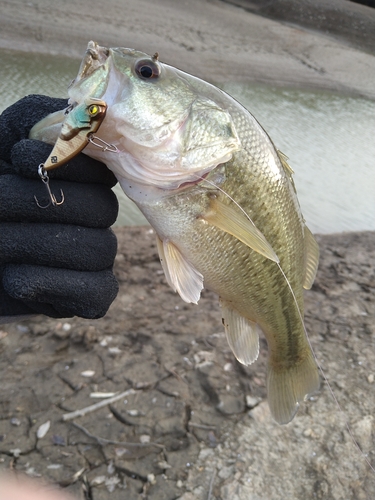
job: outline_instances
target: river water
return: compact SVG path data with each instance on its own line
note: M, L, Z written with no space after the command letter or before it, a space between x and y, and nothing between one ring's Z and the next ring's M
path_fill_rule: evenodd
M219 85L242 103L258 120L266 130L277 147L289 157L289 162L295 173L294 178L300 202L306 221L313 232L330 233L346 231L375 230L375 102L366 99L328 92L273 88L269 86L238 83ZM28 93L38 93L60 97L67 97L67 87L78 71L79 61L61 57L0 51L0 111ZM116 192L120 199L121 208L118 225L132 225L145 223L145 219L116 186Z

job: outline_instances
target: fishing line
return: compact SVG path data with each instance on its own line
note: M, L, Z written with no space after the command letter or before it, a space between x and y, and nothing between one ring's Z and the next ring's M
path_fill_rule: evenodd
M294 300L301 323L309 346L313 354L316 364L322 375L324 382L326 383L333 400L337 407L344 417L345 421L344 423L350 437L354 445L369 467L375 476L375 468L371 463L355 438L346 415L337 398L317 357L314 350L307 332L303 318L296 297L289 280L285 274L279 262L275 262L285 280ZM256 227L250 216L246 212L229 194L213 182L203 177L193 174L196 178L201 180L210 184L222 193L235 204L252 224Z
M353 433L348 420L345 413L340 404L335 394L317 357L312 345L305 326L303 318L301 313L293 290L289 281L281 267L279 263L276 263L280 271L285 279L288 286L290 290L297 308L298 314L306 336L309 345L315 359L317 365L322 375L324 382L326 383L330 393L337 407L344 417L345 421L344 423L347 430L353 443L371 470L375 475L375 469L360 446Z

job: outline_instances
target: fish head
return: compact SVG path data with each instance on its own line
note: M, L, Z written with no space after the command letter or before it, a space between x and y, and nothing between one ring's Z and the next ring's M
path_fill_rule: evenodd
M229 160L234 152L240 148L240 141L231 115L225 108L225 102L219 89L199 79L161 62L157 54L150 56L142 52L126 48L104 48L90 42L76 78L69 87L70 107L63 123L78 123L77 113L82 113L82 107L96 99L107 108L100 125L98 135L102 141L115 146L113 153L89 143L83 152L106 163L119 179L125 179L165 189L174 189L185 183L195 181L217 166Z

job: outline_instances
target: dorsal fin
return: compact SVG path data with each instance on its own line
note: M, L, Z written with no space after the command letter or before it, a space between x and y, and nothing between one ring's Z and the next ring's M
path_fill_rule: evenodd
M316 275L319 262L319 248L317 243L314 237L309 229L305 225L304 229L305 247L305 262L303 286L306 289L310 289L314 281Z
M258 332L260 329L256 323L247 319L242 316L228 304L224 301L220 301L222 309L222 317L228 343L238 361L246 365L253 363L257 359L259 352L259 337Z
M284 169L290 176L294 175L294 171L290 166L288 162L289 158L282 152L279 150L277 150L278 155Z
M230 234L248 246L253 250L278 264L279 260L276 254L262 233L256 227L245 215L240 209L237 209L223 203L217 197L211 200L209 211L200 217L208 223Z
M285 173L286 173L293 188L296 194L296 190L293 177L294 173L293 169L291 167L288 162L289 158L283 153L279 150L277 150L277 153Z
M170 241L162 241L158 235L157 238L157 246L162 266L168 283L174 291L178 292L181 297L185 302L198 304L201 292L203 288L203 275L197 271L195 267L184 257L176 246Z

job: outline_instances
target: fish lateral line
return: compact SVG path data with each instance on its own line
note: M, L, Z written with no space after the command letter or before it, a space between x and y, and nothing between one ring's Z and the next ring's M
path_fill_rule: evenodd
M195 177L208 183L218 190L223 194L238 207L251 224L257 229L255 223L240 204L228 193L215 183L209 179L196 175ZM306 329L299 306L295 295L291 285L288 279L281 266L280 261L276 255L277 259L272 259L277 265L292 294L293 300L297 308L299 317L303 327L306 337L308 337ZM203 220L207 221L206 217L203 217ZM311 349L311 345L309 342L310 347ZM316 357L314 352L315 359ZM258 230L261 234L262 233Z
M306 337L309 346L318 369L321 372L323 380L326 384L329 390L331 396L340 413L344 416L345 423L344 424L353 444L372 472L375 476L375 467L373 466L360 446L354 435L345 413L338 400L317 356L310 340L298 302L290 282L282 268L280 262L275 261L279 271L282 275L289 289L297 309L298 315ZM214 182L206 178L196 175L197 179L207 182L218 190L237 206L253 226L256 227L251 218L243 208L233 197ZM311 395L307 394L305 400ZM203 218L203 222L209 222ZM296 411L297 410L299 403L297 403Z

